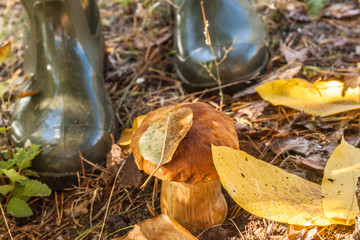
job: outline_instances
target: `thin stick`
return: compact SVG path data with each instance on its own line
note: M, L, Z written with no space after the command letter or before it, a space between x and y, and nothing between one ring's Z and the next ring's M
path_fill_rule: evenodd
M118 177L126 161L123 161L122 165L120 167L117 172L113 185L111 191L107 205L107 206L103 222L100 234L99 235L99 240L101 240L101 239L105 225L105 224L107 217L110 206L111 201L112 197L115 187Z
M58 218L58 225L62 224L61 223L61 216L59 208L57 192L56 190L54 193L56 209L57 214Z
M1 203L0 202L0 207L2 214L3 215L7 230L8 230L9 235L11 239L12 240L13 240L13 238L8 224L7 219L6 217Z
M233 220L231 218L228 220L230 220L238 231L242 239L245 240L245 239L240 230Z
M86 177L85 173L84 160L84 159L80 151L79 150L79 155L81 160L82 172L84 179Z
M219 66L226 58L229 52L234 49L233 46L235 43L235 39L233 42L231 46L227 49L225 49L225 53L223 57L220 61L218 61L216 56L211 42L211 38L208 30L209 24L208 20L206 18L203 2L203 1L200 2L201 6L203 21L204 25L204 29L205 43L208 46L213 57L213 61L215 65L216 71L216 78L213 73L212 75L211 67L206 65L206 63L200 64L202 66L206 69L210 76L212 78L217 82L219 90L219 95L220 99L219 110L222 111L223 103L224 102L223 97L223 92Z

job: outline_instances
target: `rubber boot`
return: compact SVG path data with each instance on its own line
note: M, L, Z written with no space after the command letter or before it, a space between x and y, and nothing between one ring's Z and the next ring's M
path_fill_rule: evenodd
M209 23L208 32L209 32L214 54L218 62L222 59L225 53L224 49L227 49L233 45L234 49L230 51L226 58L219 66L220 76L222 84L228 83L241 80L245 80L264 69L268 61L267 38L267 33L264 23L248 0L204 0L204 10L206 18ZM209 72L199 63L210 66L214 59L209 46L205 43L203 14L199 0L176 0L177 5L175 25L175 47L177 52L176 59L176 68L178 75L183 82L192 89L206 88L216 86L219 84L210 76ZM214 76L217 76L216 71L215 64L212 64L211 71Z
M16 146L27 147L31 144L38 144L45 148L32 162L32 169L38 172L43 180L54 189L61 189L77 183L77 174L83 176L83 171L88 172L92 171L92 166L80 160L79 153L86 159L98 165L104 165L107 153L111 147L112 141L111 134L116 138L117 129L113 109L103 81L103 58L104 54L103 43L100 31L100 21L99 12L95 0L21 0L27 15L25 38L25 73L34 75L22 87L22 91L36 91L35 95L20 99L17 103L12 117L11 138Z

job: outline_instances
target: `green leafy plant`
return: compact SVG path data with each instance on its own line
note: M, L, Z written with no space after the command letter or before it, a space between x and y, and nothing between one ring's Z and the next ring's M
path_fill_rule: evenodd
M37 173L29 169L32 161L42 150L38 145L31 145L28 149L20 148L16 148L10 151L6 149L1 152L6 160L0 161L0 179L1 183L0 188L0 194L7 198L6 211L14 217L24 217L31 216L33 213L27 202L31 197L49 196L51 193L51 189L46 185L35 179L31 179L30 177L38 177ZM0 132L7 130L2 128Z
M7 147L0 147L0 203L1 211L3 211L2 204L3 196L6 200L6 211L11 215L15 217L24 217L31 216L33 212L27 202L33 197L49 196L51 193L51 189L46 185L37 180L29 177L39 177L37 173L29 169L31 166L32 160L43 150L37 145L32 145L26 149L22 148L17 148L11 149ZM0 82L0 95L1 105L0 112L2 116L2 121L5 117L9 117L9 105L12 104L11 98L13 93L21 84L29 79L29 76L25 76L24 78L15 80L11 79ZM8 41L3 44L0 44L0 66L10 56L12 42ZM0 129L0 134L4 134L6 138L6 132L9 128L4 121L0 124L4 125ZM6 14L8 13L10 5L8 0L5 17L0 35L0 40L2 37L3 31L6 20ZM16 97L19 98L29 96L35 93L23 92L19 92ZM9 93L6 100L5 97L5 93Z
M308 9L308 13L311 18L316 18L319 14L325 5L326 4L326 0L306 0L306 4Z

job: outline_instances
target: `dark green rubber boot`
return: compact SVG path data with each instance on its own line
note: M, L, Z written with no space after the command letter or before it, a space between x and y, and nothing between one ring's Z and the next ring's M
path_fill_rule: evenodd
M235 42L233 46L234 50L230 51L225 61L221 63L219 67L222 84L228 83L240 80L246 80L264 68L268 60L267 39L267 33L264 23L248 0L204 0L204 8L206 17L209 23L209 31L212 45L217 61L220 61L224 55L224 48L227 49ZM208 66L214 59L209 47L205 43L204 28L204 24L201 6L199 0L176 0L179 7L176 11L175 44L177 52L176 59L176 67L179 78L192 88L204 88L217 86L217 82L211 77L206 69L199 64L204 63ZM216 77L216 70L213 63L212 72Z
M99 165L104 165L107 153L111 147L112 141L111 134L115 137L117 130L113 109L102 78L104 49L100 29L99 11L95 0L21 0L27 15L25 42L25 73L34 76L24 84L22 91L39 91L35 95L23 98L16 104L12 119L11 138L16 146L28 146L32 144L38 144L46 148L33 160L32 169L38 172L43 180L54 189L61 189L77 183L77 173L82 176L83 166L86 173L92 171L92 167L86 163L82 164L79 155L79 151L88 160Z

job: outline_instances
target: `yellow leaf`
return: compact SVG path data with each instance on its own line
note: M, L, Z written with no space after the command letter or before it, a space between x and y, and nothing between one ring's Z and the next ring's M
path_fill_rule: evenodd
M122 237L113 239L114 240L131 240L135 239L140 240L168 240L172 239L181 240L196 240L197 238L192 235L175 220L164 214L162 214L154 218L146 220L135 225L133 230L132 230Z
M124 129L121 133L120 138L117 143L121 146L123 146L130 145L134 134L135 134L136 130L135 130L131 128L126 128L128 129Z
M166 116L149 126L140 138L139 143L140 151L144 159L156 165L161 165L170 162L172 157L176 150L179 144L191 127L192 123L193 114L191 109L186 107L175 108L175 109L168 112Z
M307 226L318 225L322 226L332 224L331 220L325 217L322 206L322 199L320 185L313 183L253 157L242 151L235 150L231 148L222 146L218 147L213 145L212 148L213 160L222 184L234 200L242 207L249 212L260 217L289 224Z
M11 42L9 41L7 42L3 45L0 47L0 66L3 62L8 56L10 52L11 48Z
M355 217L359 215L359 209L356 196L356 186L358 179L360 176L360 149L356 148L349 144L343 139L340 145L336 148L325 166L324 175L322 182L323 205L325 214L327 217L344 224L354 224Z
M140 126L142 122L146 117L148 115L140 115L134 119L132 128L127 128L122 131L119 139L117 143L118 144L121 146L125 146L130 145L133 137L136 131Z
M147 129L142 135L139 140L139 146L141 154L145 160L149 161L157 166L149 176L145 183L140 187L142 188L145 186L155 171L163 165L171 161L174 154L181 140L185 137L187 133L190 129L192 125L193 114L191 109L187 107L178 107L166 113L167 115L151 125Z
M141 115L137 117L136 117L133 122L133 129L136 131L140 126L143 121L147 116L148 115Z
M303 79L293 78L295 79L290 79L278 80L264 84L256 88L256 90L263 99L268 101L275 105L284 105L311 114L322 116L326 116L355 109L360 108L360 87L353 88L349 88L346 92L344 96L342 96L342 92L344 85L343 83L335 80L327 81L320 81L313 84Z

